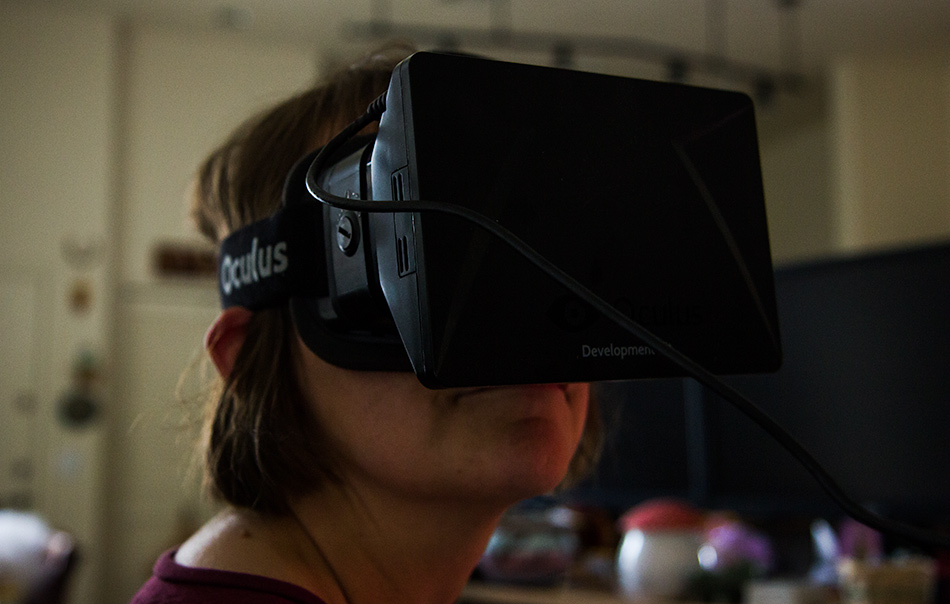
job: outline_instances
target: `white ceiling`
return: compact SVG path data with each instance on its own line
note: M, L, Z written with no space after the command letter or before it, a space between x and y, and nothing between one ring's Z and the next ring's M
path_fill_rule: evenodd
M389 19L398 26L423 26L427 28L473 28L485 31L500 25L517 32L540 32L587 40L602 36L614 41L639 40L696 54L714 50L730 60L776 70L799 64L804 71L814 73L841 54L918 51L925 48L950 53L950 0L111 0L41 0L47 4L108 12L152 22L182 24L192 27L223 27L228 22L252 35L312 43L320 52L344 55L355 42L365 48L370 42L355 37L350 26L357 22L367 23L373 16ZM636 61L610 56L588 57L580 47L574 64L593 70L628 72ZM506 58L513 52L505 48L463 45L463 49ZM782 38L792 41L793 52L783 51ZM434 45L426 40L416 40L423 48ZM797 24L798 34L791 34L788 26ZM798 5L794 9L780 8L789 3Z

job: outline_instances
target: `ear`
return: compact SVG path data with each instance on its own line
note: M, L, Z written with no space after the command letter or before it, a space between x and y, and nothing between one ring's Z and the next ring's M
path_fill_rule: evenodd
M218 317L210 327L205 336L205 347L218 371L223 378L227 378L233 369L236 358L245 340L247 325L253 315L252 311L241 307L231 307L222 311Z

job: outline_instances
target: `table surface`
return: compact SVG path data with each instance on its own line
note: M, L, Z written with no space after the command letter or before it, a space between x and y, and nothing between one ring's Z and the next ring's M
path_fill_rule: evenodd
M471 582L464 590L458 604L556 604L560 603L583 604L618 604L630 602L618 594L600 591L582 589L567 587L527 587L499 585L476 582Z

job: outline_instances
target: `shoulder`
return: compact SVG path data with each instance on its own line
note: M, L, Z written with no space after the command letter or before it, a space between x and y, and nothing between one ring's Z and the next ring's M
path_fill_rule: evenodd
M210 520L178 548L174 555L174 561L181 566L244 572L257 561L252 559L259 551L263 544L263 536L256 520L247 513L231 509L227 509Z
M222 571L258 576L297 585L317 593L322 583L314 580L313 569L302 562L296 525L291 519L263 516L251 511L229 508L208 522L177 549L172 560L181 567Z
M212 569L182 566L175 561L175 550L162 554L155 566L153 575L132 599L131 604L326 604L323 600L301 587L281 581L257 575Z

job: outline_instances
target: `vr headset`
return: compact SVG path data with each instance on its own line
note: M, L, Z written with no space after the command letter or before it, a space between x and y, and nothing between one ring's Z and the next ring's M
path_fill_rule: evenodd
M235 232L223 242L220 257L220 293L224 307L239 305L254 310L288 304L302 339L313 352L331 364L357 370L414 371L423 384L431 388L671 377L690 373L675 356L719 374L773 371L780 365L781 352L753 105L746 94L435 53L416 53L395 68L388 91L367 113L326 147L302 159L287 178L282 208L271 217ZM351 136L378 119L376 136Z

